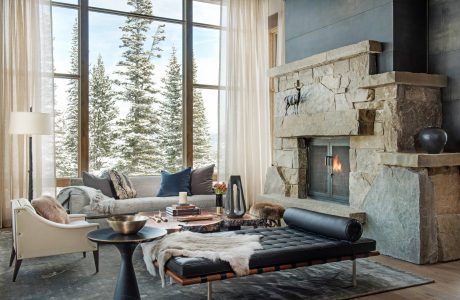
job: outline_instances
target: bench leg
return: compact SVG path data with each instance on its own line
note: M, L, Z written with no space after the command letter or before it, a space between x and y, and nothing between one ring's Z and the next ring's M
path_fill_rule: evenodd
M208 288L207 293L207 300L212 300L212 282L209 282L208 280L207 285Z
M352 283L353 287L356 287L357 286L356 273L356 259L353 259L352 262Z

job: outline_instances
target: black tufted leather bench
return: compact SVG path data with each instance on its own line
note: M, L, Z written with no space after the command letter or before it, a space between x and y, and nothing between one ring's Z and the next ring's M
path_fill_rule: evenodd
M236 234L251 234L262 235L261 243L264 249L256 250L251 257L249 264L251 274L261 273L344 260L353 260L353 285L356 285L356 268L355 259L365 257L380 255L376 250L376 244L374 240L364 238L360 239L362 232L362 225L357 220L313 212L297 208L288 208L283 217L288 227L262 228L237 231ZM208 282L208 299L211 294L211 281L227 279L235 276L229 264L219 260L214 262L206 258L173 257L166 264L166 274L179 283L186 285Z

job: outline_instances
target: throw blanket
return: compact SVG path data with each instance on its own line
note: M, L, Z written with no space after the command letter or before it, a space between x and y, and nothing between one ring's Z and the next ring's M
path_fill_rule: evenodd
M143 251L145 263L150 274L157 276L153 263L157 259L159 266L159 271L163 288L165 283L164 278L164 267L167 261L173 256L202 257L215 261L218 259L228 262L237 276L247 275L249 271L249 259L256 249L261 249L263 248L259 241L261 237L260 235L251 235L235 234L234 232L212 233L205 234L185 231L181 232L173 233L153 242L141 244Z
M110 214L113 208L114 203L115 199L106 196L99 190L90 187L82 186L70 186L72 187L67 187L61 190L57 196L57 200L65 207L68 207L72 204L66 202L69 202L71 198L72 194L76 194L80 195L84 198L84 202L90 204L91 210L94 210L104 214Z

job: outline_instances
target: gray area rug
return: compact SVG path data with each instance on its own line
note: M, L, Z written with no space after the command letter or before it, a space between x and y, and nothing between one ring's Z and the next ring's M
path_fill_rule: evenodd
M359 259L357 265L357 287L351 287L351 262L347 261L256 275L217 282L213 282L213 295L215 299L346 299L424 284L432 282L432 280L385 266L366 259ZM24 260L15 283L11 282L13 269L8 267L11 245L11 233L2 229L0 233L0 299L112 299L120 260L118 252L111 244L100 247L100 272L96 274L92 256L89 252L86 259L80 254L70 254L44 258ZM152 277L147 271L142 259L142 252L138 246L133 257L140 292L143 299L206 299L207 288L206 284L187 286L172 284L162 288L158 277Z

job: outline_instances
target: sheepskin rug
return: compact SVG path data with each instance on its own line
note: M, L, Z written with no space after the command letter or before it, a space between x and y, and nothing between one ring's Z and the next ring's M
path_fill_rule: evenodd
M158 240L148 243L141 244L145 263L150 274L157 276L153 262L158 261L160 277L164 288L164 278L165 272L164 267L167 261L173 256L200 257L206 258L215 261L219 259L228 262L237 276L247 275L249 271L249 260L254 251L263 248L260 242L261 235L248 235L236 234L233 232L209 233L206 234L187 231L183 231L170 234Z

